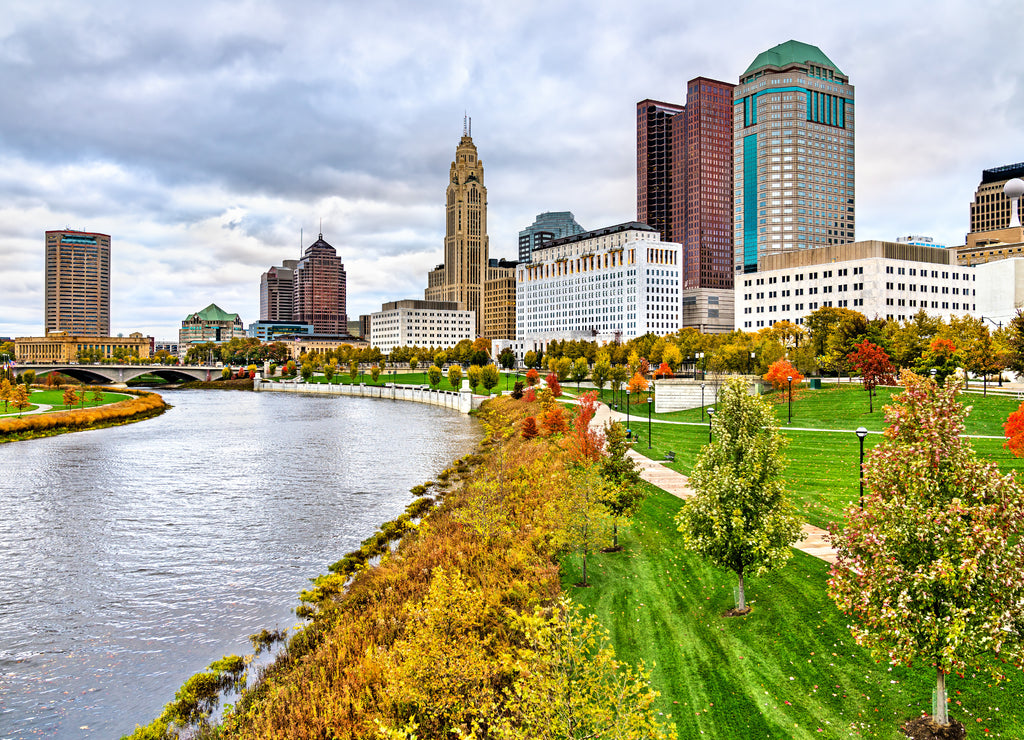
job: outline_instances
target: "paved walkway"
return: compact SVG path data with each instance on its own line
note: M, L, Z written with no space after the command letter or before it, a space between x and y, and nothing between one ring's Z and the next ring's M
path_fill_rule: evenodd
M630 449L627 454L634 462L639 470L642 479L682 499L690 498L694 494L687 477L659 462ZM796 549L831 563L836 562L836 553L829 543L827 531L805 523L802 528L805 539L794 545ZM611 421L625 420L625 414L612 411L606 404L599 404L592 424L602 429Z

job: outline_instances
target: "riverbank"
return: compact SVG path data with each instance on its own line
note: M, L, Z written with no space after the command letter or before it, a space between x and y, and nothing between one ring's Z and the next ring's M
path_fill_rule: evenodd
M136 397L104 406L81 409L73 409L0 419L0 444L68 433L117 426L144 420L160 415L169 407L159 395L151 392L120 389L115 390L120 393ZM115 389L102 389L110 392Z

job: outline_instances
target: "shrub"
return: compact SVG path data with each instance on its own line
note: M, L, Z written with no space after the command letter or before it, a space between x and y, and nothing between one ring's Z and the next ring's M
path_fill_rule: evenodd
M554 397L557 397L561 395L562 391L558 376L554 373L547 375L546 381L548 389L549 389Z

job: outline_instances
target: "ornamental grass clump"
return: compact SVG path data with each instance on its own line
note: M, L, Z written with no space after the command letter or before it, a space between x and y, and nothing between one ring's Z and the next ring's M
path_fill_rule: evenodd
M968 409L958 402L959 384L953 377L942 386L905 370L901 380L906 390L884 409L888 425L883 440L869 454L864 465L865 496L862 509L853 505L846 511L846 526L832 525L832 539L838 554L829 583L829 594L840 609L855 620L849 628L858 643L870 649L875 659L909 667L917 661L935 667L937 700L934 723L949 726L945 676L973 670L989 670L997 681L1002 678L1005 663L1019 668L1023 660L1021 611L1024 593L1024 492L1012 474L1002 475L995 464L978 461L969 440L961 436Z

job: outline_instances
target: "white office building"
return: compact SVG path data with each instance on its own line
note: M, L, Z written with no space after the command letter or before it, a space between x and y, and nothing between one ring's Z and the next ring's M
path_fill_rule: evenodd
M736 277L736 328L754 332L784 320L801 325L806 316L819 308L829 306L856 310L871 319L878 317L890 320L904 321L920 311L947 319L951 316L975 315L978 285L975 269L956 265L954 251L920 245L872 240L763 256L762 268L756 273Z
M475 336L475 312L463 310L459 302L415 300L402 300L383 304L381 311L370 315L370 345L377 348L384 354L388 354L397 346L409 346L444 348L453 347L464 339L474 340Z
M551 241L533 252L532 262L518 265L516 274L517 326L517 345L528 342L544 344L550 340L583 339L605 342L616 340L624 341L651 332L662 335L677 331L681 326L682 304L681 273L682 257L680 244L660 241L659 232L644 223L629 222Z

